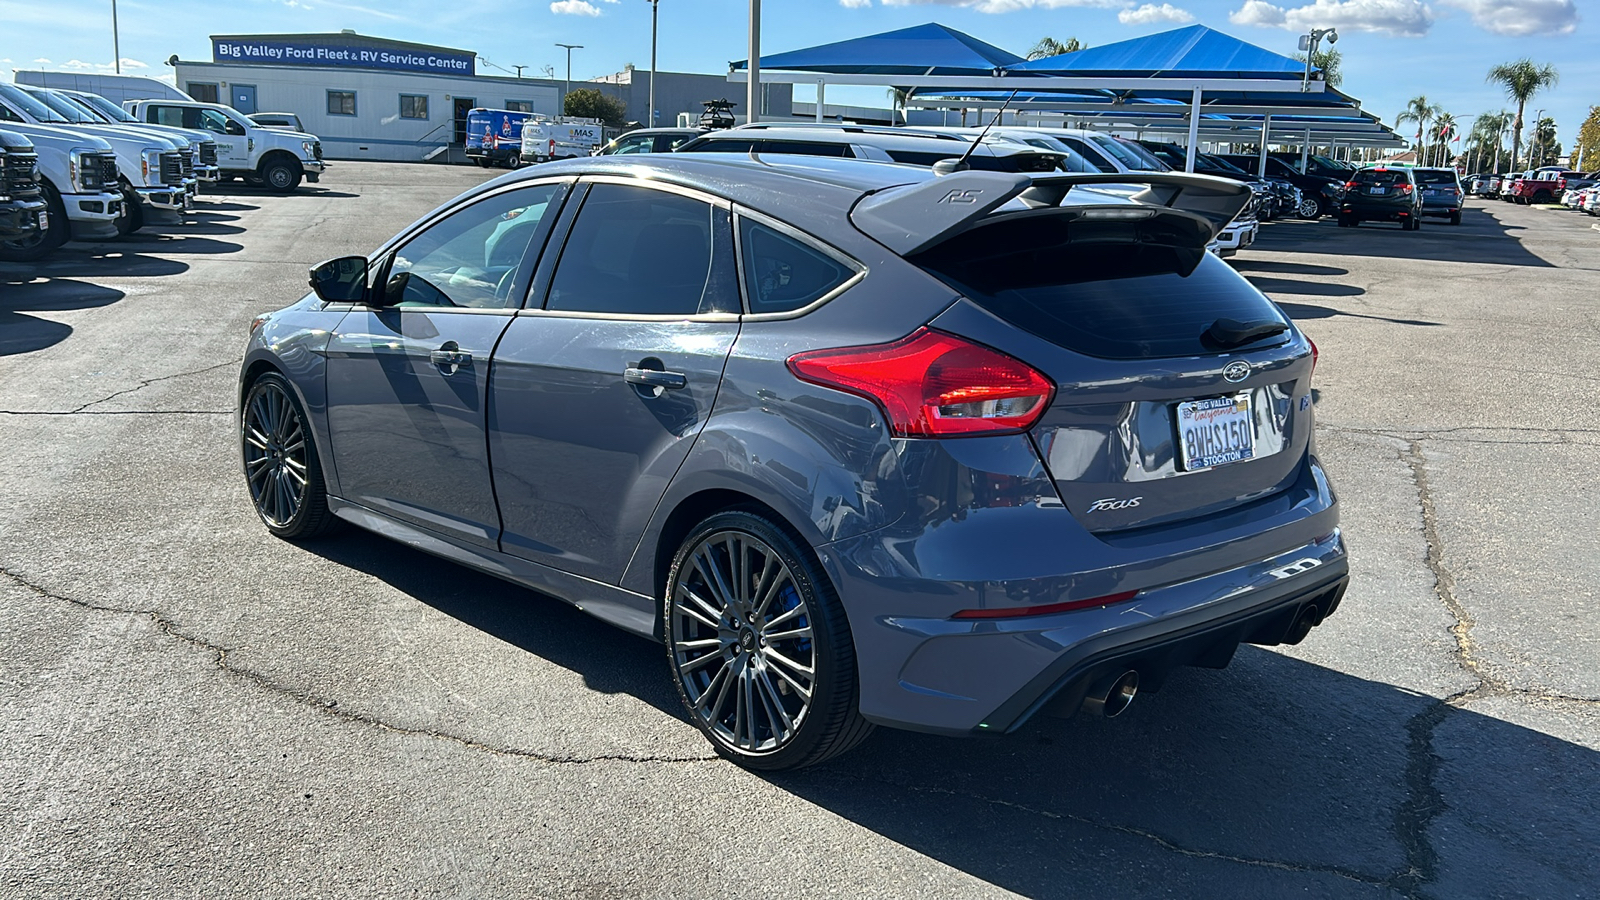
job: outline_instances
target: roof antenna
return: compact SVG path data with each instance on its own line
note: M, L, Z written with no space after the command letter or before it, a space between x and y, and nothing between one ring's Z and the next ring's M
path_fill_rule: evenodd
M991 129L999 120L1020 89L1012 91L1006 100L997 111L994 117L983 129L974 141L959 158L940 160L935 163L932 168L936 175L945 175L960 171L964 171L970 168L967 161Z

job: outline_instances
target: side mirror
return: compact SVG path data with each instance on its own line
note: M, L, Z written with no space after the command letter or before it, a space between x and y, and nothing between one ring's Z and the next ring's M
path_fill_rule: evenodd
M322 263L310 269L310 285L319 298L329 303L362 303L367 299L367 259L358 255L333 259Z
M224 127L227 134L237 136L242 136L246 134L245 128L235 121L229 119Z

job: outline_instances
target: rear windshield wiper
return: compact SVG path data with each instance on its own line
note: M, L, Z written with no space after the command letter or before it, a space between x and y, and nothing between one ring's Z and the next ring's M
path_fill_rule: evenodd
M1210 325L1203 335L1210 342L1224 349L1240 346L1287 331L1289 326L1281 321L1263 320L1244 322L1229 318L1219 318Z

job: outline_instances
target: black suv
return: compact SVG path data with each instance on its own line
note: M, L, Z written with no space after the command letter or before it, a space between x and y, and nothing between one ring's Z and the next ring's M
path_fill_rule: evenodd
M1376 166L1357 170L1345 186L1345 192L1339 207L1338 222L1339 227L1353 227L1364 221L1396 221L1406 230L1416 230L1420 227L1424 201L1413 171L1409 168Z
M1270 179L1286 181L1300 190L1302 195L1302 207L1296 212L1304 218L1316 219L1333 212L1337 209L1342 190L1343 182L1316 174L1304 174L1277 156L1269 156L1266 165L1266 176ZM1255 154L1221 155L1223 160L1248 172L1256 172L1260 162Z

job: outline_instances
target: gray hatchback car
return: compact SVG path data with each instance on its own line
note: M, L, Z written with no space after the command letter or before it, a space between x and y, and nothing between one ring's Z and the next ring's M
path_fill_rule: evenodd
M1173 173L1109 175L952 172L840 158L674 155L561 161L495 179L430 213L368 256L336 259L312 270L312 295L254 321L241 372L239 429L248 494L272 534L305 540L345 522L563 599L606 621L661 642L686 715L724 756L756 769L816 764L858 744L876 724L954 735L1011 732L1039 712L1115 714L1184 665L1225 667L1240 643L1296 643L1338 606L1349 575L1335 499L1315 450L1311 383L1317 350L1277 307L1204 247L1251 198L1241 183ZM1140 192L1096 190L1134 179Z

